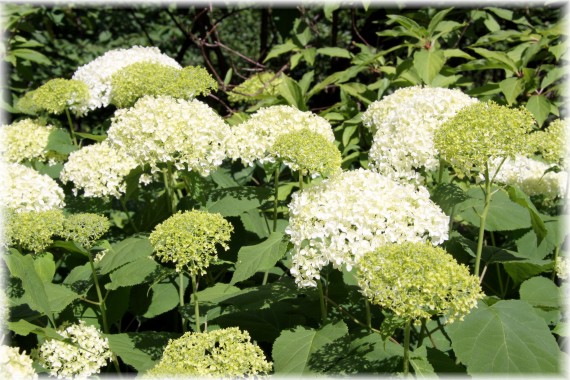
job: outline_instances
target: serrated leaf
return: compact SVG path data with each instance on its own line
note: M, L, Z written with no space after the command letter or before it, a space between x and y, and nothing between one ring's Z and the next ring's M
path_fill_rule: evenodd
M175 308L179 305L179 285L180 287L179 275L174 278L164 278L158 282L153 284L150 289L151 297L147 308L142 315L146 318L153 318L158 315L162 314ZM183 286L185 291L189 284L189 282L184 276Z
M318 372L323 372L321 368L315 368L323 365L321 361L325 360L329 362L333 365L336 359L342 357L344 353L348 348L348 343L345 339L348 333L348 329L343 321L333 324L328 324L318 330L312 329L308 329L302 326L297 327L294 331L283 331L275 341L272 352L275 372L281 375L285 374L306 375ZM340 346L340 350L335 351L330 349L331 346Z
M271 269L275 264L284 254L283 244L282 243L284 234L280 232L273 232L264 242L251 246L245 246L241 247L238 253L238 258L235 267L235 271L230 284L234 284L249 278L259 271L265 271Z
M524 90L524 86L521 79L515 77L511 77L499 82L499 86L509 105L511 105L515 102L517 98Z
M20 320L15 322L7 322L8 329L19 335L23 336L27 336L31 333L45 338L49 338L59 340L65 340L56 330L49 327L41 327L33 324L25 320Z
M427 351L425 346L421 346L414 350L410 354L410 363L413 369L416 378L431 377L436 375L435 371L433 367L429 361L427 355Z
M51 283L56 270L56 265L52 254L48 252L38 255L34 255L34 267L36 272L42 281L47 283Z
M427 50L424 49L419 51L414 54L413 65L422 81L427 84L431 84L431 83L436 76L441 70L445 62L445 58L443 52L440 50L431 49Z
M155 261L147 257L143 257L128 263L111 272L110 277L111 282L105 284L105 289L113 290L120 287L137 285L146 282L152 282L156 274L160 267Z
M518 284L528 279L545 272L551 272L553 268L553 260L538 260L534 259L518 262L514 261L508 262L503 263L503 267L516 284Z
M62 284L45 283L44 288L47 296L50 307L50 311L54 313L59 313L72 302L81 296Z
M131 237L112 245L112 249L105 254L97 266L100 270L100 274L106 274L128 263L144 257L149 257L152 253L154 249L147 237Z
M526 107L534 116L536 120L539 127L541 127L544 122L550 113L551 105L547 98L543 95L532 95L527 102Z
M510 199L514 202L522 206L528 210L532 228L536 235L538 239L539 245L543 239L547 236L548 231L538 211L528 196L518 188L512 186L508 186L507 191Z
M105 336L108 340L111 351L120 357L123 362L132 367L139 373L143 373L154 367L161 357L164 348L168 342L168 340L177 338L179 335L174 333L164 332L144 331L146 332L114 334L106 334Z
M561 308L563 305L563 296L559 287L552 281L544 277L537 276L523 282L521 285L519 292L521 300L525 301L534 306L550 308Z
M458 359L466 365L469 374L523 374L527 376L532 373L538 374L559 373L561 366L561 351L544 320L535 314L531 305L526 302L517 300L498 301L490 307L482 301L463 321L456 322L446 328L452 341L452 346Z
M462 188L452 183L448 184L441 184L436 187L433 192L430 198L434 202L448 215L450 215L452 208L459 204L466 201L470 198Z
M206 208L209 212L218 213L225 217L233 216L237 216L246 211L259 207L262 203L269 195L269 190L265 188L244 186L239 186L213 190L208 196L208 199L206 203Z

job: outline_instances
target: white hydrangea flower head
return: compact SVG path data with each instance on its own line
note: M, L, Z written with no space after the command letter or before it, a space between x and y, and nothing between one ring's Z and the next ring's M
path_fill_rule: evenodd
M85 146L78 150L71 153L60 174L60 179L64 182L73 182L74 186L73 192L77 196L78 189L82 189L84 197L97 197L101 198L110 196L118 198L126 192L126 187L125 178L131 170L137 167L136 161L128 155L124 150L113 147L106 140L100 143Z
M556 275L562 280L567 280L569 276L570 270L569 268L567 259L563 257L559 256L557 256L555 261L555 265Z
M293 266L291 271L298 286L303 287L317 286L315 280L320 278L320 270L330 262L336 268L344 267L350 271L365 253L389 243L429 241L434 245L442 244L448 237L448 229L449 217L445 215L439 207L430 200L428 191L423 187L417 188L410 184L402 184L376 172L361 169L353 171L347 171L293 195L289 205L290 215L290 223L286 231L290 235L293 246Z
M64 193L62 189L53 179L46 175L42 175L33 169L17 163L0 163L0 171L2 178L0 189L0 206L12 209L16 212L23 212L34 211L38 212L56 209L61 209L65 206L64 199Z
M69 339L72 344L59 341L54 339L46 340L40 347L37 353L40 362L45 368L49 370L50 375L59 378L85 378L100 372L100 369L105 366L111 361L112 355L107 338L103 337L101 331L94 326L87 326L85 322L80 320L78 324L74 324L57 331L62 336Z
M233 127L232 140L228 148L228 156L234 160L240 159L246 165L252 165L258 159L260 163L275 162L275 157L269 152L279 135L306 129L320 134L333 143L335 139L333 131L329 121L309 111L303 112L292 106L279 105L262 108L253 114L250 119Z
M204 176L208 175L210 171L218 167L226 157L226 147L231 131L229 125L208 105L196 99L190 101L166 96L145 96L137 101L132 108L117 110L108 131L109 141L113 146L123 150L140 164L149 164L152 172L158 171L158 164L165 163L173 164L178 170L186 169L195 171Z
M114 73L129 65L139 62L148 62L155 63L180 69L181 67L175 60L160 52L159 48L153 47L134 46L128 49L115 49L109 51L92 61L78 68L71 79L79 80L85 82L89 88L90 95L90 99L87 105L79 108L75 108L74 111L79 114L84 114L91 110L109 105L111 94L111 78Z
M35 380L39 378L33 367L33 361L30 356L24 353L20 353L18 347L11 347L4 345L0 345L0 372L3 380L18 380L22 379Z
M438 166L437 151L434 145L434 132L448 119L453 116L462 108L478 101L458 90L442 88L414 86L400 89L378 101L372 102L362 116L363 125L370 129L374 137L369 154L370 169L396 179L412 183L421 183L422 178L416 169L423 168L434 171Z
M501 167L495 179L496 182L504 184L517 186L528 195L544 195L551 198L555 198L561 196L565 193L568 174L566 171L557 172L553 171L546 171L558 165L554 164L549 164L521 155L516 155L515 159L507 158ZM490 173L495 173L502 159L494 159L489 166ZM481 179L484 179L483 175L480 175Z
M4 143L0 149L0 153L4 159L10 162L20 162L28 160L37 159L41 161L48 161L48 151L46 148L48 144L48 140L50 133L56 128L50 125L42 125L30 119L23 119L8 125L4 125L0 127L0 140Z

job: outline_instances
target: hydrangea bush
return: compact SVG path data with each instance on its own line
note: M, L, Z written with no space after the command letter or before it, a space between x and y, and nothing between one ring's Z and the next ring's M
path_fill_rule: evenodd
M207 30L189 28L183 34L205 54L203 67L184 48L172 55L167 28L148 32L149 41L160 35L168 55L156 47L126 46L117 39L105 53L20 95L14 89L12 113L0 130L0 198L3 289L0 293L3 329L0 370L1 378L48 376L67 379L112 375L148 378L350 375L444 375L449 372L473 375L560 375L563 354L557 339L565 337L566 312L562 300L568 277L564 225L568 193L565 111L551 86L562 78L552 62L565 59L554 28L508 39L523 44L507 51L497 34L475 37L476 33L454 34L470 26L451 21L447 10L434 10L423 21L390 14L391 28L378 35L400 41L386 50L360 43L321 48L308 12L294 23L290 36L261 55L264 59L248 67L221 58L234 49L217 40L229 11ZM495 16L526 28L526 23L502 9L474 10L472 21L493 28ZM447 35L471 41L469 53L448 45ZM542 69L519 68L539 50ZM320 18L335 23L344 10L333 6ZM477 89L473 82L500 77L502 81ZM464 59L464 71L477 74L459 76L452 65ZM177 10L169 6L166 14L176 20ZM498 42L493 52L483 47ZM214 68L227 63L226 73Z

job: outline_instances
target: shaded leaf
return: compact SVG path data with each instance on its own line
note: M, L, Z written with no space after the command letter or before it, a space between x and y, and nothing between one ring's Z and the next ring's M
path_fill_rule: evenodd
M149 257L152 253L154 249L147 237L131 237L112 245L112 249L105 254L97 266L100 270L100 274L106 274L128 263L136 260L140 258Z
M107 334L105 336L108 340L111 351L120 357L122 361L134 368L138 372L143 373L154 367L161 357L164 349L169 339L174 339L178 337L177 333L146 331L137 333Z
M266 240L259 244L252 246L245 246L241 247L238 253L238 258L235 267L235 271L230 284L234 284L249 278L259 271L266 271L272 268L279 259L284 255L287 243L283 243L284 234L279 232L273 232Z
M544 277L537 276L525 281L522 283L519 291L521 300L525 301L534 306L549 308L561 308L563 305L563 296L559 287L552 281Z

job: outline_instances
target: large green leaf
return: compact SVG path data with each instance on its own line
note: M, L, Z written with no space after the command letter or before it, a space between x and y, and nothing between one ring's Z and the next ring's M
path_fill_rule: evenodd
M48 142L45 149L49 151L54 151L66 155L78 149L77 146L73 145L70 135L67 131L59 128L58 128L51 131L48 137Z
M52 254L48 252L38 255L34 256L34 264L35 270L42 281L47 283L51 283L56 270L56 265Z
M26 336L32 333L41 337L62 340L64 339L57 331L49 327L41 327L33 324L25 320L21 320L14 322L7 322L8 329L21 336Z
M466 365L469 374L524 374L528 375L532 373L551 374L558 373L561 368L561 352L545 321L535 314L531 305L526 302L518 300L507 300L498 302L490 306L482 302L478 302L478 308L474 310L461 321L456 322L447 328L448 333L452 341L452 346L459 360Z
M50 307L50 311L54 313L59 313L72 302L81 296L62 284L45 283L44 288L47 296Z
M427 377L432 377L436 375L436 374L432 365L429 361L428 358L426 346L421 346L410 353L410 363L413 369L416 378Z
M160 266L152 259L148 257L144 257L130 262L111 272L110 276L111 282L104 285L106 289L113 290L125 286L131 286L146 282L153 282L160 271Z
M330 363L330 366L334 365L335 361L343 357L348 348L349 343L347 340L348 328L342 321L335 324L328 324L318 330L310 329L300 326L292 331L283 331L276 340L273 346L272 354L274 361L274 367L276 375L282 375L286 374L295 375L307 375L319 372L323 372L324 363ZM335 347L334 351L331 347Z
M534 116L540 128L550 113L551 105L548 99L543 95L534 95L529 98L527 102L526 107Z
M249 278L259 271L266 271L272 268L279 259L284 255L287 243L283 241L284 234L279 232L273 232L266 240L259 244L252 246L244 246L239 251L234 274L230 283L234 284Z
M278 87L279 94L291 105L299 109L300 110L305 111L306 107L302 91L297 82L292 79L288 77L283 77L282 81Z
M177 333L146 331L145 332L133 333L109 334L105 335L108 340L111 351L120 357L122 361L131 366L138 372L143 373L155 366L160 359L163 351L169 339L174 339L178 337Z
M164 313L173 309L179 305L179 275L175 278L169 277L164 278L158 282L153 284L150 289L151 296L150 297L150 302L147 308L142 315L146 318L151 318ZM183 282L184 292L188 286L189 282L185 277Z
M508 186L507 189L509 197L512 201L524 207L528 210L531 223L533 229L538 239L539 244L546 236L548 232L544 222L541 217L538 211L528 196L518 188L512 186Z
M509 105L511 105L515 102L517 98L524 90L524 85L521 79L516 77L511 77L499 82L499 86Z
M246 211L259 207L262 203L269 195L269 191L265 188L243 186L239 187L232 187L214 190L208 196L206 207L210 213L220 213L223 217L237 216Z
M445 62L444 53L440 50L431 49L425 50L426 49L415 52L413 60L413 65L423 82L429 85L441 70Z
M496 64L500 67L513 72L514 73L518 72L518 68L515 62L505 53L501 51L492 51L487 49L481 48L472 47L471 49L477 53L484 57L492 63Z
M101 274L106 274L118 268L123 265L141 258L150 256L153 252L153 248L147 237L131 237L112 245L112 249L104 255L98 265Z
M525 301L534 306L546 308L561 308L563 305L563 295L559 287L552 281L544 277L536 276L522 283L519 291L520 295L520 299Z

